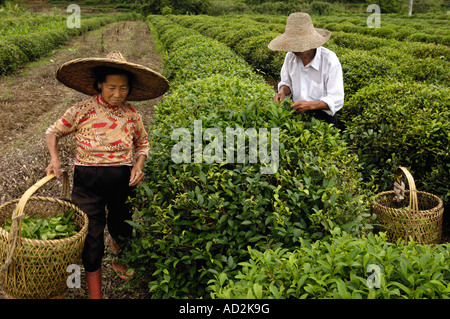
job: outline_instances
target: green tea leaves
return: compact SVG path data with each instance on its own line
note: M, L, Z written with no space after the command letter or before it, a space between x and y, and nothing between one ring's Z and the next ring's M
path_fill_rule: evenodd
M75 223L71 218L74 211L70 210L65 213L62 213L52 217L43 219L38 216L31 216L25 215L22 220L21 229L21 236L24 238L46 240L58 239L71 237L77 233L77 227ZM9 232L11 228L12 220L10 219L5 221L4 229Z

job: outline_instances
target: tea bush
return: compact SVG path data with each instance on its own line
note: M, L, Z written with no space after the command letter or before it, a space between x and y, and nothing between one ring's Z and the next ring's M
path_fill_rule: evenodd
M187 36L191 36L196 34L196 32L186 28L179 26L174 25L168 20L162 17L154 16L152 24L159 35L160 33L159 39L167 51L171 51L173 42L180 40Z
M376 56L362 50L343 50L341 49L338 56L341 62L344 80L344 88L347 99L364 87L380 82L387 78L399 78L403 76L402 72L397 62L388 59L384 57ZM348 107L346 103L344 107Z
M398 41L392 38L385 39L384 35L376 34L369 36L365 34L350 33L360 31L360 24L354 31L344 27L346 24L355 25L346 20L332 35L331 40L324 45L337 53L343 67L345 91L347 97L352 95L362 88L387 78L394 79L405 78L428 83L448 83L450 79L448 71L450 54L449 48L445 45L402 41ZM229 20L221 17L195 16L178 16L172 15L168 17L173 21L198 32L202 34L211 36L229 46L246 60L254 69L277 79L284 60L285 53L272 51L266 47L270 41L284 31L285 18L281 20L275 17L266 18L268 23L260 23L268 16L258 17L245 15L241 16L230 16ZM223 29L220 33L211 30ZM387 32L385 27L383 32Z
M185 82L180 81L157 107L155 116L149 129L152 133L150 154L144 169L147 178L133 202L137 212L134 220L129 222L135 227L135 237L123 254L122 259L140 272L141 277L147 281L154 297L206 297L207 282L221 271L232 273L238 263L247 259L246 246L251 245L260 249L283 247L291 249L298 245L300 238L326 238L337 225L350 233L361 233L370 228L369 195L358 171L358 159L349 150L336 127L304 115L297 115L287 104L279 105L271 102L273 91L262 78L253 74L239 75L240 70L248 69L248 65L242 61L229 60L229 72L216 75L214 59L230 53L213 50L207 56L194 54L193 48L204 50L208 41L212 47L217 42L206 38L195 44L187 37L178 41L191 45L177 45L174 52L185 58L183 67L195 73L200 64L202 77L187 77ZM259 148L259 162L250 160L253 155L249 142L245 142L245 156L241 161L235 157L229 162L226 156L240 148L234 138L229 146L224 136L227 128L256 129L256 139L260 141L264 134L259 129L268 129L268 150L275 146L273 128L279 128L279 161L271 175L260 170L274 163L276 157L271 158L272 162L263 164ZM186 144L191 149L181 162L175 160L179 154L180 136L173 134L178 128L191 137ZM223 153L214 148L217 153L208 151L221 136L227 147ZM191 138L199 133L203 136L200 148ZM203 157L201 161L196 160L195 150L201 150ZM196 121L201 121L202 130L196 133ZM218 129L211 137L206 130ZM165 24L157 16L159 27ZM165 37L159 28L157 37ZM275 156L272 149L267 155ZM164 32L171 32L167 25Z
M262 251L249 247L249 260L238 264L238 273L233 276L222 272L209 282L212 298L242 298L289 298L362 299L450 299L450 271L448 267L450 260L450 244L431 246L412 243L405 245L401 242L393 243L387 242L384 233L377 235L370 234L366 237L356 238L344 232L336 231L330 241L309 242L301 239L301 247L292 252L281 248Z
M418 58L401 51L394 51L389 47L380 48L370 51L354 49L341 48L331 43L326 46L337 53L342 65L344 80L344 87L347 100L363 88L380 82L404 80L402 81L420 82L445 86L450 83L450 73L446 71L450 68L450 63L443 58L436 58L430 57L422 58Z
M37 59L50 53L56 48L66 43L70 38L98 28L106 24L126 19L135 19L137 16L133 13L131 14L122 14L114 16L105 16L83 19L80 28L68 28L65 20L58 16L47 21L39 18L36 22L33 18L30 24L26 22L29 17L23 18L26 21L21 22L14 20L18 26L13 30L9 30L9 32L3 31L3 35L0 39L0 42L5 43L0 48L0 74L5 75L13 72L19 69L26 63ZM22 26L26 29L31 29L27 34L21 31ZM35 23L43 23L43 27L36 26Z
M340 47L352 49L359 49L368 51L377 52L377 50L371 51L375 49L386 49L383 53L383 55L389 51L400 51L415 58L425 58L429 57L436 58L443 56L446 60L450 60L450 49L448 46L416 42L408 42L400 41L361 34L341 32L332 32L332 41Z
M135 225L139 233L133 247L138 256L130 255L132 261L150 277L150 288L157 297L178 297L190 293L197 297L205 295L204 285L211 274L221 270L232 270L237 262L245 256L245 247L249 244L262 249L279 246L294 247L300 238L322 238L337 225L354 232L361 232L365 228L364 219L369 218L367 204L356 168L356 159L350 155L338 132L328 124L315 120L303 122L295 118L291 111L263 101L270 101L271 90L265 85L241 78L218 75L180 86L168 96L160 106L150 129L154 135L151 141L152 152L144 170L147 177L140 202L139 224ZM201 119L203 127L216 128L223 132L229 127L280 127L280 160L278 172L269 175L261 174L259 165L246 162L241 164L225 163L173 163L171 152L178 141L171 140L171 133L175 128L182 127L192 132L194 119ZM247 145L245 154L251 154ZM209 144L204 141L203 150Z
M245 57L246 61L256 70L261 71L265 74L271 75L280 73L282 63L283 63L285 54L275 51L270 50L267 46L271 40L275 38L278 34L274 32L267 32L265 35L250 37L239 42L235 47L236 52Z
M450 42L450 37L448 34L448 15L423 15L410 17L406 16L384 14L381 23L380 28L367 28L367 14L350 14L346 11L343 15L335 14L328 16L317 16L313 15L312 19L315 27L328 29L334 33L343 32L350 33L356 37L355 44L360 40L358 35L364 35L402 41L406 39L423 42L431 42L437 44L449 46ZM278 32L283 32L286 23L287 15L283 16L277 15L249 15L235 15L231 14L224 17L227 20L241 17L247 20L251 20L264 23L272 28L278 28Z
M394 82L388 81L361 90L348 100L342 114L343 119L347 127L345 135L347 140L357 148L367 174L371 176L372 170L377 171L376 177L382 189L391 189L393 181L391 176L399 165L406 166L415 178L416 184L419 190L427 191L440 196L447 203L450 198L450 137L450 110L447 105L450 98L450 91L448 87L410 82Z
M245 17L227 20L217 17L213 17L203 16L199 17L173 16L168 17L173 21L191 29L195 30L204 35L212 37L228 46L241 56L255 69L269 75L278 74L285 57L283 53L270 50L267 46L272 39L280 34L273 31L270 26L258 23ZM211 28L217 27L219 25L222 32L211 32Z
M2 17L0 24L0 37L2 37L21 34L24 35L34 32L40 32L51 29L58 28L64 25L67 18L66 16L59 14L49 14L35 15L31 13L26 14L12 17Z
M402 41L406 39L411 41L430 42L449 46L449 38L447 29L443 26L448 24L448 17L444 15L441 17L437 15L427 19L425 15L413 17L409 17L394 15L390 15L384 14L382 19L380 28L368 28L366 23L367 15L355 15L351 19L347 14L341 18L337 16L321 17L313 17L313 22L316 27L329 29L331 31L344 31L356 34L380 37L387 39L393 39ZM286 23L277 17L266 16L258 19L264 19L269 23Z
M338 54L343 70L346 101L340 115L347 124L349 133L344 135L356 148L364 167L365 180L375 179L381 189L392 188L391 176L396 170L396 165L407 165L415 174L421 187L448 200L448 185L447 149L448 139L442 131L448 127L444 124L447 119L445 109L441 119L437 119L440 133L434 128L430 128L431 123L425 125L426 119L425 111L418 117L412 110L420 105L411 105L423 88L443 87L443 95L434 102L444 106L447 92L446 88L450 82L450 51L447 45L418 42L398 41L392 36L385 38L379 36L394 30L399 31L398 20L384 23L380 31L363 31L370 28L359 17L351 18L333 16L333 23L337 24L331 38L325 46ZM256 69L277 79L285 56L282 52L268 53L267 44L285 26L285 18L265 15L259 16L231 16L227 19L216 17L170 16L171 20L204 33L207 26L223 26L229 33L222 32L218 40L228 44ZM389 93L378 93L375 88L393 88L389 84L402 80L413 85L410 92L406 87L398 92L395 89ZM394 117L386 114L386 110L404 109L403 101L411 99L405 104L413 106L401 116ZM389 126L393 127L390 135L385 132L382 138L378 140L379 126L380 121L389 122ZM426 103L428 112L434 112L433 119L439 117L428 100L436 97L425 94L422 103ZM330 18L314 18L319 24L330 23ZM424 26L413 24L415 32ZM427 147L423 147L424 140L428 142ZM380 110L381 105L388 105ZM439 26L436 33L443 28ZM364 114L359 113L364 108Z
M189 37L185 39L177 41L177 49L169 53L164 60L164 73L169 80L173 79L176 81L174 85L179 82L183 83L194 80L198 78L203 78L217 74L224 74L228 76L239 76L237 77L253 76L253 72L252 68L245 64L243 59L238 56L226 46L217 41L212 40L204 41L200 41L196 38L195 46L192 46L192 39ZM189 67L186 67L186 61L190 61Z
M28 61L26 56L19 48L15 46L0 40L0 74L4 74L15 71Z

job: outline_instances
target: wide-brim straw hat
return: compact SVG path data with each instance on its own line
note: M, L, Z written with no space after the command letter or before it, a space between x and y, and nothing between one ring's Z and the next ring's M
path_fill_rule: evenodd
M157 72L147 67L127 61L119 51L112 51L104 58L81 58L69 61L60 66L56 73L56 78L65 85L82 93L93 96L100 93L94 87L95 78L93 69L100 66L111 67L127 71L133 74L133 88L125 100L132 101L140 101L153 99L162 95L169 89L169 83L167 79Z
M311 18L308 13L299 12L293 13L288 16L284 33L274 39L269 43L268 48L275 51L296 52L303 52L320 47L330 39L331 33L329 30L317 28L314 27Z

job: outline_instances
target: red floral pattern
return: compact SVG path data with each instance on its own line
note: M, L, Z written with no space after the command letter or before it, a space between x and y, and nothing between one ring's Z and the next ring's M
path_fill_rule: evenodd
M75 133L77 144L77 149L75 163L77 165L112 166L123 165L133 165L133 155L136 157L141 154L148 156L149 144L147 139L148 135L145 129L140 115L133 107L126 102L119 106L110 106L99 94L76 104L67 110L61 118L48 128L46 134L51 134L55 135L59 138Z

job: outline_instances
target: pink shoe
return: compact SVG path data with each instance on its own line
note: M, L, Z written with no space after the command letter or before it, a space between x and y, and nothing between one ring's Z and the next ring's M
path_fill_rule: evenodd
M134 274L133 270L129 269L129 265L123 265L115 262L115 258L113 258L112 262L112 266L116 274L122 279L127 281L131 279ZM113 252L111 252L115 255L117 255L118 251L120 248L119 246L115 244L111 236L110 237L110 242L112 249L113 247Z
M125 265L119 264L115 262L115 258L113 258L112 265L115 272L122 280L128 281L133 277L134 273L135 272L131 269L130 269L128 265Z

